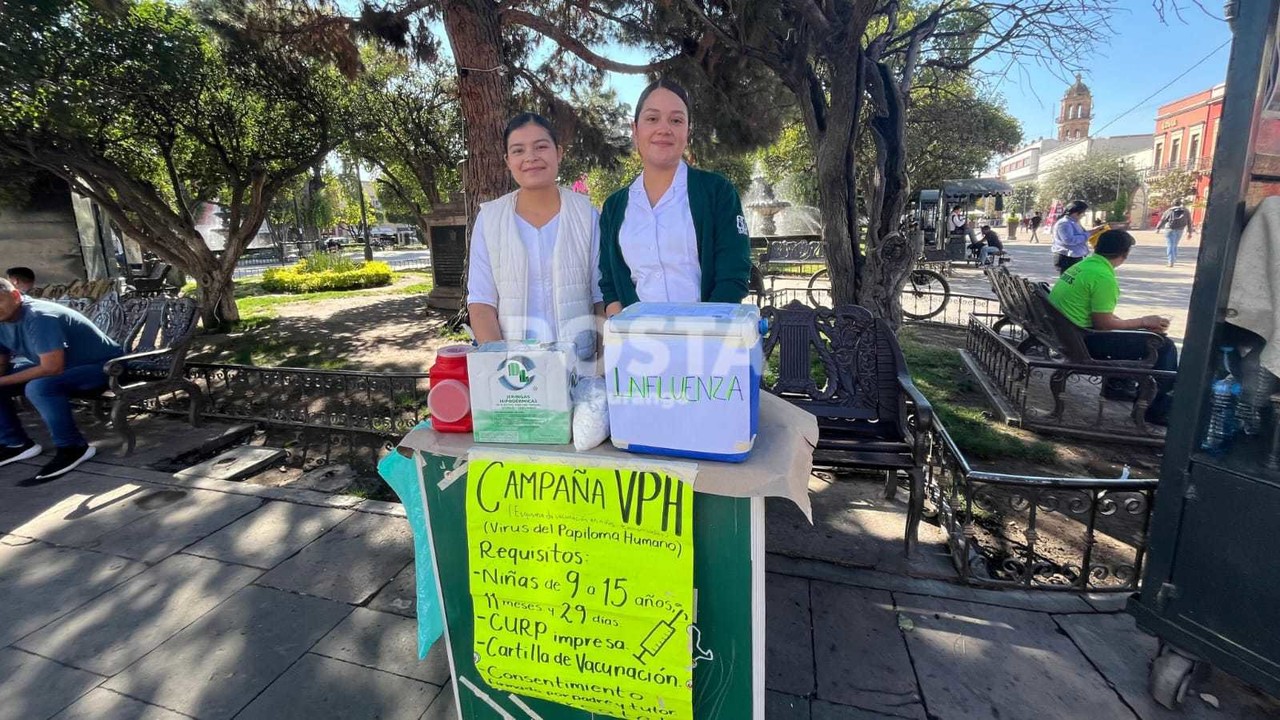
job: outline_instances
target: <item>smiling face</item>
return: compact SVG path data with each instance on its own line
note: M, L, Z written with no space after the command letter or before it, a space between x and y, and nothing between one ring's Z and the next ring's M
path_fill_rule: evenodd
M669 90L659 87L649 94L641 107L638 118L633 124L633 139L638 152L646 167L669 168L676 166L680 161L689 139L689 126L688 109L679 96Z
M515 182L523 189L536 189L554 185L558 176L559 164L564 151L556 145L548 131L540 125L531 122L512 131L507 139L506 156L507 165Z

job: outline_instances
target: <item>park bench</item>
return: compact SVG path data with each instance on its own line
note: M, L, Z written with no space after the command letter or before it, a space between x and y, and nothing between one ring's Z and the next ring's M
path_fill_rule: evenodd
M1140 360L1120 360L1096 358L1089 353L1086 340L1092 334L1111 331L1093 331L1078 327L1049 301L1049 286L1045 283L1033 282L1009 272L1007 268L997 267L985 271L1001 306L1002 316L990 328L1022 354L1061 365L1050 375L1049 384L1054 404L1052 417L1061 417L1065 410L1064 394L1068 377L1074 374L1098 377L1103 391L1112 379L1137 381L1138 389L1130 415L1140 432L1147 432L1142 415L1157 391L1154 367L1165 337L1156 333L1140 331L1124 331L1140 336L1145 346L1145 354Z
M131 275L128 279L128 284L131 289L129 293L131 297L143 298L164 295L176 295L180 288L170 282L170 276L173 271L173 266L167 262L156 260L151 265L149 270L143 274Z
M757 256L757 264L762 275L769 277L772 285L773 276L768 271L779 266L801 268L805 266L826 266L825 249L821 236L799 235L797 236L780 236L755 239L755 243L763 242L763 251ZM753 249L759 249L758 243Z
M913 383L895 335L885 320L874 318L866 308L851 304L833 308L816 308L794 301L782 307L766 307L762 313L770 322L763 346L768 365L777 367L776 378L765 382L765 389L817 416L820 437L814 452L815 466L885 472L885 498L895 498L899 471L909 475L908 512L904 543L908 556L914 552L924 502L924 470L933 408Z
M29 291L22 294L29 297L58 302L79 309L78 305L83 305L85 300L89 305L98 300L113 289L115 281L111 279L91 280L93 281L76 280L69 284L51 284L34 287Z
M92 400L100 414L109 403L112 426L125 440L127 454L133 451L136 439L127 422L129 409L135 404L176 392L187 392L189 399L189 420L193 426L198 425L203 398L200 387L185 377L184 367L189 345L196 331L199 315L195 299L165 297L120 299L113 291L99 299L84 314L105 333L124 348L126 354L105 364L109 384L105 390L86 394L81 398Z

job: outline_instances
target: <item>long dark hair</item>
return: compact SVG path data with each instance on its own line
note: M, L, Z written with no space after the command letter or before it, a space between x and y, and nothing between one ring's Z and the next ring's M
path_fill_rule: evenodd
M546 130L554 146L558 147L558 139L556 130L550 121L537 113L529 112L523 112L510 119L504 130L504 154L511 134L516 130L531 124L537 125Z
M687 91L681 85L674 81L666 78L659 78L651 83L644 89L640 95L635 108L633 121L638 122L639 116L645 102L650 94L657 89L662 88L667 90L677 95L685 105L687 110L691 107Z

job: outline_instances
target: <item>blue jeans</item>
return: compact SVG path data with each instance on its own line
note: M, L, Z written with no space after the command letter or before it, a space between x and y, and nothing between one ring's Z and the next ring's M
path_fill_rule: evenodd
M1120 331L1095 332L1085 337L1085 343L1091 356L1098 359L1133 360L1145 358L1148 333ZM1167 417L1171 403L1170 393L1174 384L1172 380L1162 379L1157 381L1157 394L1152 400L1146 412L1147 419ZM1165 337L1157 353L1156 361L1152 370L1178 371L1178 351L1173 341Z
M5 386L0 389L0 443L9 446L21 445L29 440L15 411L13 398L23 393L40 415L48 428L56 447L81 446L87 443L75 424L69 400L71 392L86 392L105 387L108 381L101 364L68 367L61 374L34 379L20 385Z
M1174 264L1177 259L1177 248L1179 243L1186 231L1185 227L1180 229L1169 229L1165 231L1167 258L1170 265Z

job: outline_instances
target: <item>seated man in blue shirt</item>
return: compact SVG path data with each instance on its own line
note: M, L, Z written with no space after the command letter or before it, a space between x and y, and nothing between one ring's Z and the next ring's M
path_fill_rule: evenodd
M80 313L52 302L23 297L9 280L0 278L0 466L38 456L43 449L28 437L16 413L12 398L23 393L40 415L49 429L56 450L54 458L31 479L20 482L20 486L38 485L63 475L94 456L95 448L87 443L75 424L69 400L71 393L92 391L107 386L104 363L122 355L122 348Z

